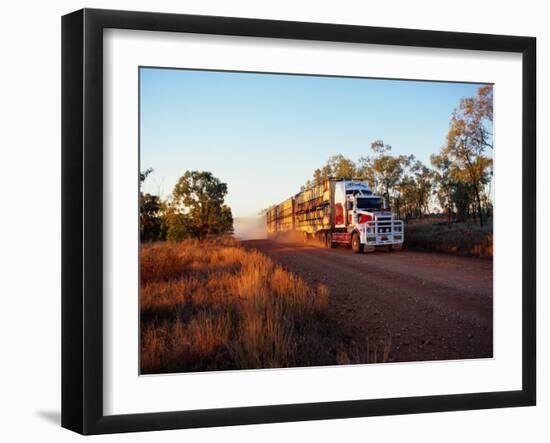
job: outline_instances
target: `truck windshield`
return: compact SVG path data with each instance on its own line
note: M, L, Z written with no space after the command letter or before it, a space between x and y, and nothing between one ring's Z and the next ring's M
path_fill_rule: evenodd
M377 197L358 197L357 200L357 208L360 209L381 209L383 204L383 202L381 198Z

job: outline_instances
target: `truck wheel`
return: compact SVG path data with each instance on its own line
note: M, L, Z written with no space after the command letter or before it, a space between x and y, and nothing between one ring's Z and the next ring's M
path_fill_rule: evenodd
M356 232L352 234L351 246L354 253L362 253L364 248L364 245L360 242L360 238L358 233Z
M388 252L393 252L394 250L393 245L389 245L388 248Z

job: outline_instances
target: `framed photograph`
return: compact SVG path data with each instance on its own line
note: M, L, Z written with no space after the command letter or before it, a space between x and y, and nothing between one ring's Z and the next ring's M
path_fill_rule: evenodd
M84 9L62 17L62 426L83 434L93 434L523 406L536 403L536 273L535 38L236 18Z

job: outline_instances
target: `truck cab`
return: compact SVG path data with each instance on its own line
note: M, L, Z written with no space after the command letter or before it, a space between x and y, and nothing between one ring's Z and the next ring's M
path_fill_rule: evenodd
M404 236L403 221L395 219L384 198L374 195L366 182L362 181L342 181L337 183L334 195L335 217L335 229L340 232L340 236L336 231L333 237L336 242L349 242L355 252L362 252L364 248L371 249L381 246L386 246L390 249L402 247Z

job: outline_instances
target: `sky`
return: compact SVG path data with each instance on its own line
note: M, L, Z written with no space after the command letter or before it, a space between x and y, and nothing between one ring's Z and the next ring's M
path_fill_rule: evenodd
M140 170L154 168L142 187L144 191L166 197L171 193L177 180L187 170L203 170L211 172L229 187L226 202L231 207L234 217L249 217L257 215L260 211L297 193L316 168L323 166L331 155L341 154L354 160L371 153L370 144L379 139L392 146L393 155L412 154L429 166L431 154L438 152L445 141L452 112L462 97L474 96L481 84L291 75L151 68L140 68Z

